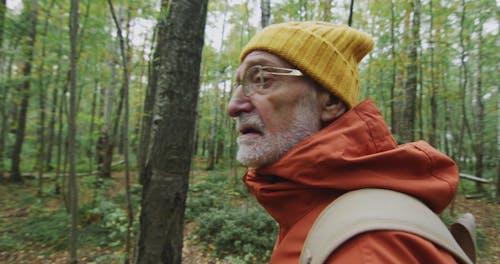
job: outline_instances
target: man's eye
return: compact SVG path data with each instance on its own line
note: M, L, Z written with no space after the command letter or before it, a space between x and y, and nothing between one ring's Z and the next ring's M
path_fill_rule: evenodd
M260 73L262 74L256 74L251 78L251 82L257 84L261 84L265 83L269 81L271 76L270 74Z
M272 80L273 78L274 80L274 75L271 73L267 72L263 72L263 74L261 75L263 82L268 82Z

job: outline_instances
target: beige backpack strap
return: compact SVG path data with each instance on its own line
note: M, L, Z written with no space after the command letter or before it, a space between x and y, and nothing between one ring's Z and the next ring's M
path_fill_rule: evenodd
M334 250L349 239L364 232L376 230L395 230L409 232L420 236L428 240L452 253L456 260L466 264L473 263L460 247L439 217L420 201L413 197L399 192L382 189L362 189L346 193L327 206L316 220L307 237L300 258L300 264L323 264Z

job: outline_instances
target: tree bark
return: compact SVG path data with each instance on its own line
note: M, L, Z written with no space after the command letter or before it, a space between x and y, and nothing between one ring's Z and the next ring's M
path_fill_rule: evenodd
M38 4L36 0L32 0L30 4L26 7L30 9L28 15L30 19L30 25L28 45L26 49L26 61L23 67L23 73L25 80L21 88L21 97L22 95L18 120L18 124L16 132L16 139L12 153L11 176L11 182L23 182L20 169L22 148L24 143L26 123L29 104L31 80L31 74L36 38L36 29L38 12L37 7Z
M416 109L417 93L418 71L418 48L419 44L420 16L420 0L412 0L413 16L411 26L411 36L408 59L409 59L407 70L407 81L405 87L405 106L403 112L403 125L400 132L402 142L410 142L415 140L415 132L414 134L415 126Z
M197 100L199 89L199 75L207 7L207 1L172 1L166 20L162 18L159 25L159 32L165 32L158 35L158 45L160 62L158 76L158 89L156 97L151 142L152 146L150 158L146 164L146 174L143 181L142 212L141 210L137 263L165 263L174 264L181 263L182 251L184 214L192 152Z
M390 123L391 132L394 136L399 133L397 123L398 122L396 116L395 94L397 73L396 54L395 28L395 10L394 12L395 5L391 0L391 21L390 25L391 25L390 31L391 47L391 65L392 71L391 75L392 78L390 90Z
M38 195L41 196L43 195L43 175L45 168L45 136L46 132L45 128L46 112L47 88L52 76L52 72L50 72L46 75L43 74L44 72L46 52L46 42L45 40L47 35L49 23L49 19L51 15L51 11L55 1L53 0L50 3L46 13L42 35L41 56L40 54L41 62L37 69L38 75L38 80L40 115L39 140L40 144L39 149L37 165L38 171L38 182L39 184Z
M331 13L332 4L332 0L327 0L325 1L321 1L319 2L323 4L322 12L323 10L322 19L324 21L330 21L332 17L332 11Z
M159 66L159 57L158 48L156 48L154 52L148 68L148 84L146 90L146 95L144 99L140 138L140 144L138 158L139 177L139 181L142 185L144 177L146 177L145 166L149 158L148 153L149 153L152 122L153 118L153 111L156 91L157 89L157 70L156 70Z
M483 176L484 145L484 130L485 108L483 100L482 79L482 44L484 40L482 35L483 27L480 22L478 33L479 37L478 46L478 64L476 84L476 92L477 114L476 116L477 120L475 132L476 136L475 141L475 154L476 166L475 170L476 176L482 178ZM479 193L484 191L482 184L480 182L476 182L476 191Z
M50 120L48 128L47 138L46 163L45 167L50 171L53 169L52 162L52 154L54 145L55 127L57 119L58 112L57 110L59 105L58 101L59 95L59 89L61 81L62 68L59 64L55 76L55 82L54 89L52 92L52 101L50 115ZM58 47L57 56L59 62L63 54L62 49L62 44L60 40L58 43ZM62 38L62 31L60 30L58 31L60 39ZM58 140L60 137L58 135Z
M128 221L127 225L126 238L125 257L124 262L126 264L130 263L131 241L131 236L133 221L133 214L131 201L130 180L130 174L129 161L128 148L129 142L128 138L129 114L129 78L128 61L127 50L125 46L125 41L122 32L120 24L116 16L113 5L111 0L108 0L109 7L117 30L117 34L120 44L120 51L122 59L123 80L122 87L123 85L124 113L124 117L122 126L124 162L125 170L125 184L127 203L127 215Z
M70 19L69 23L70 47L71 51L70 58L70 98L69 105L68 128L68 142L69 176L71 221L71 229L69 243L70 259L70 263L78 263L77 256L78 215L78 189L76 175L76 163L75 159L76 155L76 100L77 93L76 88L77 60L78 23L78 10L79 0L71 0Z
M497 175L496 188L496 204L500 204L500 114L497 114L497 125L496 123L497 129ZM500 86L497 82L496 92L497 96L497 113L500 113ZM498 63L496 67L498 73L500 70L500 66ZM497 36L500 32L500 29L497 29Z
M6 0L1 0L0 3L0 47L4 46L3 45L4 28L5 22L6 4ZM0 51L0 61L2 60L3 56L3 51Z
M500 114L497 114L497 169L496 196L496 203L500 205ZM500 85L497 84L497 113L500 112Z
M7 93L8 89L6 84L5 86L5 81L2 81L2 84L0 86L1 96L0 101L3 107L1 108L0 113L1 122L0 125L0 182L4 180L3 176L5 170L4 163L5 139L5 136L7 127L7 123L8 117L6 113L7 99ZM0 47L3 47L3 40L5 19L6 5L6 0L1 0L0 3ZM0 49L0 65L4 65L4 56L3 51L4 50ZM3 76L3 67L0 67L0 76Z
M462 5L462 9L460 21L460 27L459 42L461 50L460 55L460 66L459 83L460 89L461 107L461 111L462 117L460 130L457 145L458 145L456 153L457 153L457 158L461 159L463 154L465 142L465 136L466 132L471 136L471 131L467 114L467 108L466 97L468 86L468 55L466 44L467 33L466 32L466 22L467 4L465 0L462 0L461 5Z
M270 0L261 0L261 27L264 28L268 26L270 22L271 11Z
M434 63L435 65L434 53L436 42L433 32L434 30L434 13L433 0L429 0L430 25L429 35L430 43L430 73L431 71L430 78L431 78L430 83L430 90L431 88L430 97L430 119L429 144L433 146L437 146L436 133L437 129L437 125L438 113L437 106L438 88L436 84L437 75L435 72L436 69Z
M350 8L348 20L348 26L352 26L353 15L354 1L355 0L351 0L350 3Z
M111 119L113 106L115 98L114 97L114 81L103 90L104 94L104 123L100 131L98 139L96 143L96 153L98 176L101 178L107 179L111 178L111 168L113 153L114 145L112 133L112 121ZM111 67L112 76L116 75L115 65L113 64L109 66Z
M218 87L214 87L215 91L213 106L213 112L210 131L210 135L208 143L208 159L207 170L213 170L215 166L215 161L216 157L215 153L216 145L217 122L219 103L219 91ZM219 77L216 77L216 84L218 85L219 81ZM221 76L219 72L216 72L217 76Z

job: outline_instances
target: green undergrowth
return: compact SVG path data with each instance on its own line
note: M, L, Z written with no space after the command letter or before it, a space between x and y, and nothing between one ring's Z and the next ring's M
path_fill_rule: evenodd
M201 179L191 184L187 200L186 221L195 223L195 230L191 233L189 238L198 244L213 257L226 260L232 263L266 263L270 256L277 233L277 226L273 219L259 206L240 181L230 177L224 172L216 171Z
M10 193L1 205L2 209L0 228L0 251L19 251L36 249L37 254L46 255L59 251L67 250L71 223L71 215L65 206L61 195L55 195L51 187L52 183L46 183L46 190L41 197L37 196L36 188L36 181L30 180L19 186L9 187ZM78 231L78 248L102 248L113 249L117 252L117 256L104 256L108 259L120 257L120 249L125 243L127 220L125 206L125 191L119 191L110 195L109 190L114 188L116 181L112 180L104 180L94 181L95 177L80 178L79 190ZM134 208L137 208L140 197L136 194L132 196L134 203ZM110 263L105 261L101 262L96 258L94 263Z

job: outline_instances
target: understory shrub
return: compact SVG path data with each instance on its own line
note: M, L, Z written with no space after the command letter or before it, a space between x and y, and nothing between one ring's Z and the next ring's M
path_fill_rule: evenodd
M197 239L206 249L213 248L215 255L219 258L227 258L229 256L236 256L236 258L244 263L263 263L267 261L271 253L277 233L277 228L276 224L272 218L260 208L254 207L228 207L221 208L212 208L199 216L198 224L198 228L195 234Z
M258 205L253 197L249 198L249 193L242 183L219 171L197 182L190 184L185 217L187 222L194 222L196 228L190 236L191 240L201 245L209 254L220 259L224 259L232 263L266 263L272 251L277 234L277 223Z
M189 190L186 203L185 217L187 222L194 221L201 214L207 212L208 209L213 208L222 208L226 206L231 202L244 200L247 196L248 192L241 182L236 186L234 186L234 180L229 179L229 177L222 173L213 173L206 178L206 179L189 185Z

